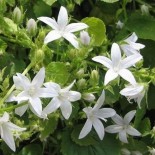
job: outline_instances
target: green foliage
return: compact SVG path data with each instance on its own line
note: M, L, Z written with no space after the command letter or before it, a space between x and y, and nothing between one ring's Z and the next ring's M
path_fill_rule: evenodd
M42 155L42 147L38 144L33 143L31 144L30 144L22 148L22 150L17 154L20 155Z
M100 0L107 3L111 3L118 2L120 0Z
M36 17L45 16L50 16L51 14L51 9L49 5L50 2L48 1L46 1L46 3L42 1L37 1L36 5L34 5L34 9L33 7L34 11Z
M53 4L54 3L58 0L43 0L47 5L52 6Z
M155 32L155 28L154 30L155 24L155 18L151 16L147 17L149 16L142 15L139 13L133 13L129 18L126 24L127 29L131 31L131 32L135 32L138 36L139 38L146 39L150 39L155 41L155 35L154 37Z
M67 131L68 130L64 131L62 136L61 151L63 155L96 155L109 155L111 154L116 155L120 155L120 146L118 142L116 141L114 137L110 135L106 135L106 137L104 137L103 141L101 141L97 138L95 138L98 143L96 146L93 142L93 145L85 146L79 146L84 144L85 145L92 144L92 139L90 143L88 139L86 141L86 139L80 142L80 140L78 140L78 144L79 143L81 144L79 145L73 142L70 136L70 132L69 130ZM75 136L74 139L75 140L77 136L77 134L74 130L73 133L72 137ZM75 141L77 142L77 140ZM94 141L95 143L95 140Z
M96 46L98 46L102 45L102 43L106 41L106 30L105 25L103 21L97 18L93 17L89 17L85 18L81 21L85 23L89 26L89 27L88 31L93 38L94 42L93 44Z
M46 80L56 82L63 85L64 84L68 81L69 76L70 76L67 68L65 64L61 62L52 62L47 66L46 71Z
M58 121L58 117L55 115L53 115L49 117L48 120L44 120L43 123L41 120L41 127L44 129L41 131L41 135L39 136L41 136L41 140L43 140L48 137L48 136L54 132L57 127Z

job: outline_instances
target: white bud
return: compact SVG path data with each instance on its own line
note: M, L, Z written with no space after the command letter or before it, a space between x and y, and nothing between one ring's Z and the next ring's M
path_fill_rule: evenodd
M149 151L151 155L155 155L155 149L154 148L150 148Z
M82 96L84 100L91 102L93 102L95 100L95 96L91 93L84 93Z
M116 28L118 29L122 29L124 25L124 23L119 20L116 24Z
M13 11L13 19L16 24L19 24L22 20L22 14L21 10L17 7L15 7L15 9Z
M28 33L32 35L32 36L36 34L37 26L37 25L34 19L33 20L32 18L28 20L27 25L27 29Z
M128 149L124 148L122 149L121 150L121 154L124 155L131 155L130 151Z
M88 33L89 32L84 31L81 31L80 34L80 39L82 43L83 44L85 45L89 45L90 41L90 37Z
M141 9L142 15L148 15L149 13L149 7L145 5L141 5Z

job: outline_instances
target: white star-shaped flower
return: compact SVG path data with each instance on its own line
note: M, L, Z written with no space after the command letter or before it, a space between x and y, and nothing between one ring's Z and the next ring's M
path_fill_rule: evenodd
M79 139L83 138L91 131L92 127L93 126L96 131L98 135L101 140L103 139L105 133L104 131L104 127L101 121L101 120L106 121L106 118L114 116L116 113L114 109L110 108L101 108L101 106L102 106L105 99L105 94L104 90L103 90L101 95L97 101L97 102L93 108L91 107L87 107L82 110L86 113L87 117L87 120L85 124L80 133L79 138Z
M42 116L46 116L46 115L51 113L55 111L60 107L62 114L63 115L65 119L69 119L70 116L72 112L72 107L71 102L73 102L79 100L81 98L81 94L80 93L76 91L72 91L70 90L73 86L75 82L74 80L69 86L62 89L61 88L59 84L53 82L49 82L44 84L47 89L52 91L54 88L57 93L58 94L54 97L53 98L49 104L43 109Z
M136 34L134 32L132 35L123 41L124 42L120 44L120 47L127 57L128 56L135 54L140 54L140 49L142 49L146 46L145 45L138 43L136 43L136 42L138 38Z
M138 103L139 109L141 107L140 104L145 94L144 87L144 85L137 83L133 85L130 84L125 87L125 88L120 91L120 94L127 97L127 98L130 103L130 100L134 99L134 101Z
M0 117L0 133L1 137L10 148L15 152L16 149L14 140L13 136L13 132L20 132L26 130L26 128L22 128L14 124L9 121L9 114L6 112L5 111L2 117Z
M114 43L112 44L111 53L111 60L108 58L104 56L97 56L91 59L94 61L98 62L102 64L108 68L110 69L106 72L104 83L104 85L106 85L111 81L118 77L119 74L123 79L124 79L131 83L131 84L135 84L136 83L135 79L133 75L127 68L128 68L132 66L137 62L142 59L142 56L140 54L136 54L129 56L126 58L122 59L121 54L120 48L119 48L118 44Z
M39 72L36 75L32 81L32 82L25 76L19 73L17 73L17 76L13 76L13 80L17 91L18 89L20 92L16 97L12 96L12 98L20 104L23 102L28 101L28 104L25 105L17 108L15 109L15 113L21 116L24 114L28 107L30 108L32 112L38 116L41 116L42 110L42 103L40 98L50 98L56 96L57 94L54 89L49 91L47 88L42 88L43 82L44 82L45 74L45 68L41 68ZM10 100L11 102L11 99Z
M117 113L116 115L112 117L112 120L117 124L115 125L111 125L105 128L105 131L109 133L118 133L119 137L119 140L125 143L128 143L127 136L128 134L132 136L141 136L141 133L134 128L130 125L129 125L134 116L135 116L136 110L134 110L129 112L123 117L125 118L120 117Z
M74 32L82 30L86 28L88 28L88 26L86 24L82 23L74 23L68 24L69 20L68 22L68 15L67 11L65 7L61 6L58 16L57 23L55 19L52 19L48 17L40 17L37 19L45 23L54 29L48 33L44 40L44 44L45 42L46 44L50 42L58 39L62 37L69 41L75 48L78 48L78 44L77 37L72 33Z
M119 20L116 24L116 28L121 29L123 28L124 24L124 23Z

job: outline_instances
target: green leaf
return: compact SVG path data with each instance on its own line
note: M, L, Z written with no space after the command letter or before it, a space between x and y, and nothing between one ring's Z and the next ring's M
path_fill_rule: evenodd
M71 134L71 137L74 142L81 146L87 146L96 144L97 142L92 135L88 134L87 136L82 139L80 139L78 138L81 130L83 126L84 125L79 125L75 127Z
M148 97L147 95L148 99L147 102L148 100L148 108L149 110L154 109L155 109L154 97L155 93L155 86L151 85L149 87L148 93Z
M36 16L36 17L45 16L50 16L51 14L51 7L44 2L42 1L37 1L36 6L35 4L33 10L34 8L34 12Z
M17 154L20 155L42 155L42 149L40 145L38 144L30 144L26 146Z
M143 118L145 119L141 121L139 127L138 126L138 131L142 133L143 134L150 132L151 128L151 126L150 119L148 118Z
M115 85L112 87L108 86L110 87L106 90L106 95L105 102L109 104L112 104L119 100L120 95L119 92L119 86L117 85Z
M138 128L140 124L142 119L146 112L146 106L145 102L142 101L141 105L141 109L138 108L136 112L134 124L135 129L136 128Z
M57 1L58 0L43 0L47 5L52 6L53 3Z
M12 8L15 4L15 0L7 0L6 3L7 1L8 5L12 6Z
M137 150L143 153L146 152L147 148L147 146L144 142L136 140L130 139L129 138L129 143L124 145L124 148L126 148L130 150L134 150L133 151Z
M46 71L46 77L47 81L52 81L63 85L64 84L68 81L69 75L69 73L65 64L61 62L52 62L47 66Z
M135 32L138 36L140 38L144 39L148 39L155 40L155 20L154 18L150 16L146 16L142 15L139 13L133 13L129 18L126 24L127 29L131 31L131 32Z
M98 18L92 17L89 17L85 18L81 21L85 23L89 26L88 30L89 34L93 37L94 41L94 45L96 46L100 46L105 40L106 42L106 30L104 22L100 19Z
M57 126L58 122L58 117L55 115L53 115L49 117L48 120L44 120L41 124L41 126L43 129L41 132L41 139L43 140L49 136L49 134L52 134L55 130Z
M105 135L104 139L102 141L98 139L98 137L95 139L99 142L97 144L86 146L81 146L73 142L70 136L70 133L71 131L67 129L67 130L63 132L62 136L61 151L63 155L120 155L120 146L119 144L114 137L116 136L114 136L109 134Z
M118 2L120 0L100 0L107 3L111 3Z

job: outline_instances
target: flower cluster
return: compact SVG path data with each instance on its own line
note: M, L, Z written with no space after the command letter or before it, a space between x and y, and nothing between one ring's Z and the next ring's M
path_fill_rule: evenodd
M63 117L67 120L69 119L72 113L72 104L70 103L83 99L89 102L93 102L95 100L95 96L90 93L84 93L82 96L80 92L73 90L71 90L76 82L76 79L70 84L66 87L62 88L59 84L51 81L46 81L44 84L45 78L45 69L46 68L42 67L32 80L20 73L17 73L13 78L15 88L14 90L7 99L6 102L10 102L14 101L17 102L18 106L15 110L15 113L20 116L24 115L25 112L29 109L37 116L40 118L46 119L48 115L54 112L60 108ZM92 60L101 64L108 69L105 75L104 82L105 89L108 84L109 84L114 80L120 77L124 79L127 83L126 87L121 90L120 94L127 97L130 104L132 99L138 103L139 109L142 100L145 94L145 86L143 83L137 82L130 68L135 67L137 62L139 62L143 58L140 53L140 49L144 48L145 46L136 42L138 38L134 32L130 37L126 39L121 43L113 43L111 49L111 58L104 56L96 56L92 58ZM141 133L131 126L131 121L136 114L136 110L133 110L127 113L123 118L117 114L115 110L111 108L104 107L105 93L103 89L101 95L93 107L89 106L83 108L83 111L86 115L87 119L79 135L79 139L81 139L88 135L93 128L94 128L100 140L103 140L105 132L112 133L118 133L119 140L124 143L128 143L127 139L128 135L135 136L141 136ZM38 19L51 27L52 29L47 35L44 40L45 44L61 38L63 38L70 42L76 49L79 49L79 42L77 38L73 33L87 28L89 26L84 23L73 23L69 24L67 9L62 6L59 12L57 21L48 17L39 17ZM0 133L1 137L12 150L15 151L15 143L13 137L13 131L24 131L26 128L21 128L17 126L9 121L9 114L5 112L3 116L0 119ZM81 31L80 35L81 43L84 45L89 45L91 38L87 31ZM116 125L111 125L105 128L102 122L106 122L107 118L111 118ZM30 20L27 26L30 34L31 31L29 30L34 21ZM50 100L45 107L44 104L43 99L48 99ZM36 26L35 24L34 28L35 30ZM121 24L121 29L123 26Z

